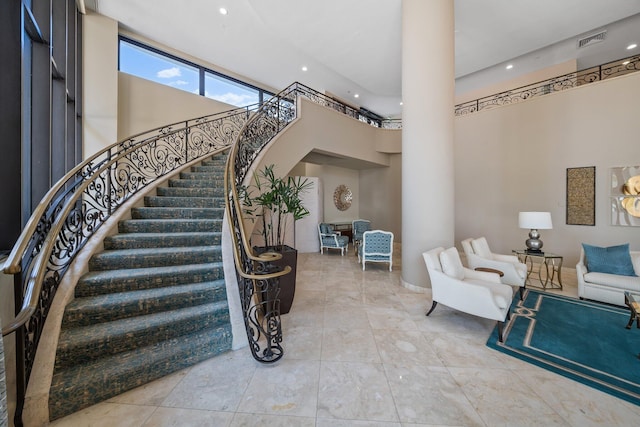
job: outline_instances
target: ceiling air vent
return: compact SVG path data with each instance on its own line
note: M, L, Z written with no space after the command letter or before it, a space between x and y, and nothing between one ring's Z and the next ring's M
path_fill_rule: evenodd
M577 47L581 48L604 41L606 37L606 30L603 31L596 34L593 34L585 37L578 40Z

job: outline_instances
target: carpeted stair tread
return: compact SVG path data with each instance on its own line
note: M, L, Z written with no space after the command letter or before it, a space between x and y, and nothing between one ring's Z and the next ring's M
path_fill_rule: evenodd
M220 232L222 229L222 219L175 219L171 220L163 219L132 219L130 220L123 220L118 223L118 229L120 233L142 233L146 232L151 233L193 232ZM224 200L221 202L224 204Z
M223 177L218 179L210 179L206 180L190 179L189 180L183 179L169 179L169 188L205 188L220 187L224 185L224 181Z
M194 283L177 286L172 286L106 294L77 298L67 305L63 319L62 328L68 328L86 326L96 323L106 322L129 317L149 314L193 306L224 299L226 291L224 281L219 279L218 281Z
M110 236L104 239L104 248L107 250L122 249L145 248L178 247L179 246L200 246L219 245L221 241L221 232L182 232L180 233L126 233Z
M157 195L165 197L179 197L202 198L224 197L224 187L207 188L195 187L196 188L166 187L161 187L157 189Z
M224 176L224 165L214 164L215 165L209 164L204 164L197 166L193 166L191 169L192 172L201 173L208 173L222 177Z
M182 197L160 196L146 196L144 199L145 206L150 207L184 207L217 208L224 207L224 197Z
M122 319L85 326L63 329L60 334L56 356L56 370L65 369L78 363L86 363L93 359L103 357L104 355L130 351L138 347L144 346L201 330L214 327L229 322L229 316L227 301L219 301L214 303L204 304L169 311Z
M203 208L197 207L136 207L131 210L132 219L173 219L177 218L188 219L218 219L223 218L224 212L224 208L212 207Z
M98 270L107 270L150 267L156 267L172 265L198 264L222 261L222 252L219 246L191 246L187 247L153 248L145 248L110 250L101 252L93 255L89 261L89 268L91 271Z
M174 266L151 267L132 269L96 271L89 272L81 277L75 289L75 294L77 298L114 292L121 292L170 286L177 286L192 283L218 280L224 278L222 261L213 263L193 264Z
M194 179L200 179L198 180L205 179L218 179L224 176L225 175L217 173L201 172L180 172L179 176L181 180L182 179L187 179L185 180Z
M154 380L230 350L231 346L231 327L227 325L183 336L109 357L103 358L56 373L53 377L49 400L49 408L51 421L97 403Z
M118 234L103 239L104 251L93 255L89 261L89 271L81 276L75 288L75 299L65 308L49 398L50 418L56 419L231 349L232 338L221 247L221 234L225 203L223 186L226 155L217 155L185 170L169 181L169 187L159 187L144 196L144 206L131 208L131 219L118 221Z

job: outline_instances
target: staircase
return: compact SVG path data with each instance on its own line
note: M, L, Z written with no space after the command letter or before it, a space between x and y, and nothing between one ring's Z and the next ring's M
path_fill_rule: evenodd
M89 262L89 272L81 277L75 288L75 299L66 307L62 323L49 399L50 420L54 420L231 349L232 338L223 272L220 241L224 209L223 178L226 155L218 155L191 168L191 172L181 172L179 179L169 179L169 187L157 188L157 196L147 196L143 207L131 209L131 219L119 222L119 233L104 240L104 251L93 255Z

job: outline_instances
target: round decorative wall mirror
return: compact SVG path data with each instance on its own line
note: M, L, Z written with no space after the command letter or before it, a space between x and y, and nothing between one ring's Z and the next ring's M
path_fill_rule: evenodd
M339 185L335 190L333 200L334 198L334 203L338 210L343 211L347 210L351 206L352 202L353 195L350 189L345 185Z

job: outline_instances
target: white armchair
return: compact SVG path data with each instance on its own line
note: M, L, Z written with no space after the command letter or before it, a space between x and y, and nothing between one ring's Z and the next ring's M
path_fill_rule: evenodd
M521 300L523 297L523 292L526 285L526 281L528 270L527 265L519 261L518 257L514 255L507 255L492 253L485 237L464 239L461 244L466 257L469 268L473 269L482 268L489 268L502 272L501 283L519 287Z
M456 247L445 249L439 247L423 253L423 255L431 281L433 303L427 315L431 314L438 303L469 314L498 321L499 341L503 341L503 326L505 318L509 318L509 312L514 292L510 286L500 283L499 275L495 273L476 271L463 267Z

